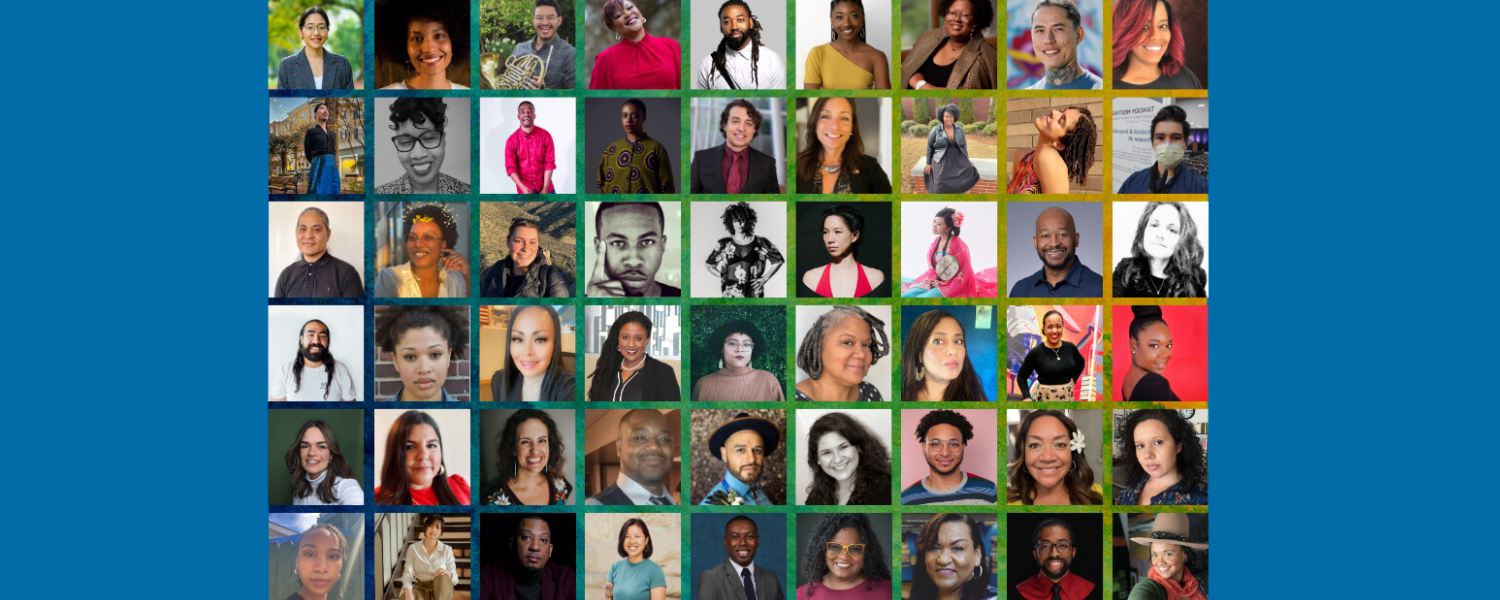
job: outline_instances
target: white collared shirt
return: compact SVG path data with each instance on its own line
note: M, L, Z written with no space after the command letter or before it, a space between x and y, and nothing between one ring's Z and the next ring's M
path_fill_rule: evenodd
M651 498L657 496L626 475L622 472L618 474L615 484L635 505L652 506ZM669 505L677 504L673 498L669 489L665 489L661 496L665 497ZM595 498L586 499L585 505L603 505Z
M757 65L759 72L758 82L752 75L751 45L747 44L742 50L726 52L725 67L740 89L771 89L784 90L786 86L785 64L780 55L769 47L762 45L759 50L759 59ZM693 89L732 89L714 67L711 54L702 58Z
M429 555L423 545L423 541L419 540L410 545L407 550L404 572L400 579L406 589L410 589L415 581L427 582L434 579L434 574L439 567L445 570L444 576L448 577L457 584L456 562L451 547L439 541L433 552Z

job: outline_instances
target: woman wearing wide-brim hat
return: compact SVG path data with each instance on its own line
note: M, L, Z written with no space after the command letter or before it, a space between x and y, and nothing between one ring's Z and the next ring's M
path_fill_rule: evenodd
M1186 513L1163 513L1156 516L1150 537L1130 537L1131 542L1147 546L1150 551L1150 568L1147 579L1140 582L1130 592L1128 600L1206 600L1206 575L1194 550L1208 550L1208 544L1191 542L1189 519Z

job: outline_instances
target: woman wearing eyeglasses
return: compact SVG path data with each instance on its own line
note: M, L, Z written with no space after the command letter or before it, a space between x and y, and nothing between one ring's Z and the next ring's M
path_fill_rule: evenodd
M796 589L796 600L888 600L893 596L889 558L883 549L868 516L856 513L829 513L817 523L799 561L799 571L809 575L808 583Z
M469 265L464 255L452 249L459 236L457 223L445 206L438 204L429 204L408 209L403 217L408 262L383 269L377 276L375 284L375 298L469 298Z
M401 178L375 187L375 194L470 194L469 184L440 172L445 156L445 133L447 104L440 98L398 98L390 106L389 126L395 133L391 139L397 153L397 159L406 172Z
M281 60L278 68L277 89L316 89L325 90L353 88L352 69L347 58L327 50L325 45L331 33L330 21L326 12L318 6L312 6L303 11L298 20L299 34L303 42L303 48L296 53Z
M944 15L943 27L922 33L902 62L902 89L997 89L998 50L986 40L982 32L992 23L994 10L988 0L940 0L938 14Z

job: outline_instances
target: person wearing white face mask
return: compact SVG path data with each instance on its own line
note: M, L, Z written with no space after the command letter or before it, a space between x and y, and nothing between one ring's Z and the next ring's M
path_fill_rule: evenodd
M1127 194L1207 194L1209 190L1208 179L1182 164L1186 151L1186 144L1192 132L1185 110L1175 105L1165 105L1153 119L1151 127L1151 141L1156 160L1150 167L1134 173L1123 183L1117 193Z

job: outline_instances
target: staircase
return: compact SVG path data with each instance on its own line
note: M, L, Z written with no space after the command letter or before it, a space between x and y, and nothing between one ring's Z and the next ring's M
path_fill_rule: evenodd
M384 580L380 582L382 591L380 597L386 600L398 600L402 597L400 577L405 570L405 551L411 544L420 543L422 537L421 518L425 515L418 513L385 513L377 516L376 537L377 571L385 575ZM472 566L471 515L443 515L444 529L439 541L453 548L458 577L455 587L454 600L471 600ZM384 570L381 565L390 565L390 570Z

